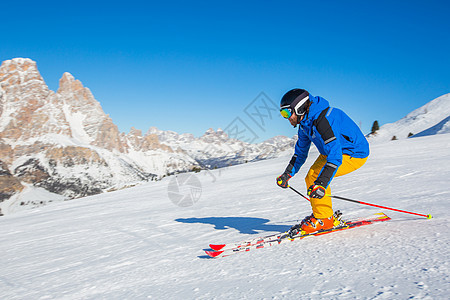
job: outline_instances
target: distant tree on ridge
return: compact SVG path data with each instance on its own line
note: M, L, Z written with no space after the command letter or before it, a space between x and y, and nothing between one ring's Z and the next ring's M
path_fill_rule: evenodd
M371 130L371 134L377 133L375 132L379 130L379 125L377 120L375 120L372 126Z

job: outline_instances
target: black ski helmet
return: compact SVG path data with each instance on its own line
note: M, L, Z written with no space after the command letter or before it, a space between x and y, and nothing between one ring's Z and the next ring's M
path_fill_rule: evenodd
M306 90L302 89L293 89L289 91L282 97L280 104L280 109L288 108L294 112L298 115L302 115L305 113L307 106L309 98L309 94Z

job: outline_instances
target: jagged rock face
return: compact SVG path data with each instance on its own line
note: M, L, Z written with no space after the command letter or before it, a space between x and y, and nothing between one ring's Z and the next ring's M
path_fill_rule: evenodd
M169 152L173 152L172 148L166 145L160 143L159 140L158 136L155 134L149 134L151 135L146 135L143 140L141 148L142 150L146 151L154 149L160 149Z
M3 62L0 68L0 110L1 114L0 125L0 138L10 139L14 141L20 140L24 140L41 135L43 129L51 116L44 108L48 101L54 94L48 88L38 71L35 62L28 59L17 59ZM58 127L57 131L61 130Z
M49 162L60 163L65 167L72 167L76 165L87 165L91 164L96 165L108 166L107 162L95 151L91 149L82 147L69 146L67 147L54 147L47 150L45 155Z
M229 139L227 134L222 130L220 129L216 131L218 132L215 131L211 128L210 127L200 139L208 143L213 143L218 142L218 143L227 141Z
M38 187L42 187L51 192L67 196L69 198L92 195L100 192L104 189L110 187L112 182L110 173L107 162L96 152L91 149L87 148L72 146L66 147L52 147L47 149L40 158L30 158L15 168L14 173L19 180L34 185ZM104 170L105 176L101 176L101 179L91 175L90 168L98 170Z
M120 132L109 116L104 113L100 105L94 98L89 89L85 87L69 73L65 73L60 81L60 87L56 94L49 90L37 69L36 63L28 59L15 59L3 62L0 68L0 111L1 115L0 124L0 138L10 139L14 141L22 141L37 137L41 137L46 134L59 134L78 139L82 142L110 150L116 150L120 152L125 152L125 145L120 136Z
M148 133L144 136L142 136L142 131L136 129L132 127L129 134L127 135L127 139L133 150L138 151L149 151L158 149L167 152L172 153L174 152L172 148L164 144L160 143L158 135L153 133Z
M13 195L23 190L24 186L20 183L20 180L19 180L13 176L7 167L6 163L0 161L0 202L10 198Z
M62 103L67 120L72 123L72 137L76 137L96 146L110 150L117 150L123 153L126 146L120 138L120 133L117 126L113 122L111 118L105 114L100 105L95 99L89 89L84 87L79 80L75 80L71 74L66 72L60 80L60 86L56 94Z
M127 135L120 133L117 127L95 99L90 90L84 86L69 73L64 73L59 83L59 88L57 92L50 91L39 73L35 61L20 58L2 62L0 69L0 153L4 166L10 172L1 179L15 188L5 189L5 196L22 189L21 182L45 188L50 191L72 197L90 195L112 187L119 188L123 185L167 174L167 168L178 164L181 170L189 170L196 162L185 158L180 164L173 162L182 159L158 154L164 152L173 152L169 146L160 144L157 135L143 135L137 132ZM127 155L131 151L138 152L138 158L158 160L151 163L136 161ZM145 155L145 151L152 151L152 156ZM157 168L156 173L151 168Z
M224 131L209 129L201 138L196 138L191 134L179 134L169 131L161 131L153 127L143 136L142 131L132 128L128 134L120 133L117 127L95 99L90 90L69 73L65 72L59 82L59 87L56 93L49 90L38 70L35 62L29 59L18 58L2 62L0 69L0 200L5 199L29 186L41 187L51 192L72 198L94 194L174 173L190 171L194 169L220 167L274 156L283 142L253 145L229 138Z
M13 154L12 147L4 142L1 138L0 140L0 157L6 165L10 165L12 163L13 159Z
M40 161L37 159L31 158L19 166L14 170L14 173L21 181L32 184L38 184L46 180L51 177L48 169L41 165Z

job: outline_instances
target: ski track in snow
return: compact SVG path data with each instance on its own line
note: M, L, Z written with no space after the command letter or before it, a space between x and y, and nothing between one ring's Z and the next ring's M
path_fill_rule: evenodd
M432 220L386 210L391 221L307 239L218 259L207 259L203 251L210 243L235 242L285 229L310 213L309 203L291 191L278 188L274 180L286 167L290 156L211 171L215 178L204 172L196 174L202 185L202 197L193 207L177 207L168 198L167 189L170 178L124 190L51 205L6 216L0 218L0 299L281 299L446 299L450 290L449 275L449 227L448 223L450 162L450 134L438 135L372 145L370 160L359 170L344 177L334 178L331 191L338 195L381 205L433 215ZM370 215L380 209L334 199L334 208L342 210L347 217ZM312 152L304 167L291 181L291 185L301 191L305 190L303 177L318 154Z

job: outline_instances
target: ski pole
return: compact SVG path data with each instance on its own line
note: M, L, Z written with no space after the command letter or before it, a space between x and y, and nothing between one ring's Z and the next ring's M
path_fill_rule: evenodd
M391 210L399 212L406 213L419 216L426 217L427 219L431 219L432 218L431 214L422 214L406 211L392 208L378 205L364 202L363 201L355 200L350 199L342 197L330 195L325 195L337 199L348 201L360 204L371 206L379 208Z
M305 196L301 193L292 187L290 186L288 186L288 187L301 196L305 199L309 201L311 200Z
M411 214L420 216L425 217L429 219L433 218L431 214L422 214L406 211L388 207L378 205L365 202L357 200L350 199L338 196L330 195L325 195L336 199L338 199L348 201L356 203L375 207L385 209L391 210L399 212ZM292 187L290 185L289 188L307 200L310 201L310 199L305 196L301 193Z

